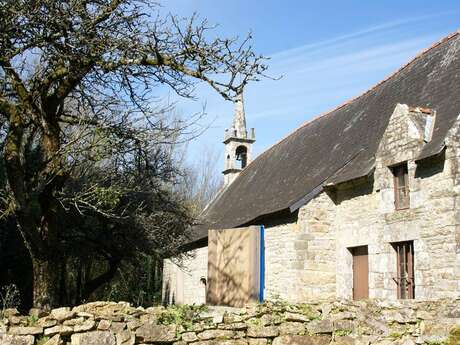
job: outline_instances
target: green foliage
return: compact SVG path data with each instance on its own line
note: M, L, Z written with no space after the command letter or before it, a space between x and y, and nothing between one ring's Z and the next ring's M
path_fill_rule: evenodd
M252 318L248 320L248 323L254 326L261 326L262 324L262 322L260 318Z
M122 194L118 189L112 186L108 187L101 187L99 186L94 189L94 195L96 199L96 206L101 207L105 209L112 209L116 207L120 201Z
M342 336L346 336L352 333L352 330L346 329L339 329L334 331L334 336L338 336L338 337Z
M291 312L301 314L307 317L311 320L318 319L320 314L316 311L309 305L305 303L301 303L294 305L290 304L278 297L273 298L269 301L265 301L258 306L258 312L262 314L265 313L270 313L274 318L274 322L286 312Z
M174 324L178 326L182 326L186 330L190 330L192 327L194 322L198 321L200 318L200 314L207 311L208 307L205 305L176 305L167 308L161 312L158 316L158 323L165 325Z
M128 301L134 305L147 307L161 304L161 269L162 261L154 257L146 255L139 254L135 264L125 264L120 267L116 276L108 286L96 297L101 300L116 301Z
M403 335L403 333L397 332L391 332L389 335L390 338L395 339L400 339Z
M10 285L4 286L0 291L0 318L3 317L5 310L11 308L18 308L20 305L20 293L16 285L12 284Z
M451 345L451 344L446 342L446 341L437 340L433 340L431 341L426 341L426 344L429 345ZM460 343L452 343L455 345L459 345Z
M460 326L456 326L458 327L455 327L450 330L449 337L447 341L447 345L460 345Z
M319 313L313 310L311 305L305 303L301 303L297 305L301 313L302 314L306 316L311 320L314 320L319 318Z
M41 336L43 337L40 337L37 341L36 345L41 345L45 344L49 339L50 341L50 338L46 336Z
M34 326L37 322L40 319L35 315L31 315L27 317L27 325L30 326Z

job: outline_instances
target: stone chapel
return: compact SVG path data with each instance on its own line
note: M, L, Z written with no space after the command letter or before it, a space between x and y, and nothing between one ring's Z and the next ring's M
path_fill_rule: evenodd
M279 299L294 302L340 299L412 299L427 300L460 297L460 31L443 39L365 93L327 113L308 122L251 161L251 147L255 140L254 130L247 131L242 93L236 100L233 126L225 132L224 187L202 213L202 225L193 229L193 238L185 249L190 255L180 263L173 258L164 260L163 299L165 303L210 304L237 306L269 299Z

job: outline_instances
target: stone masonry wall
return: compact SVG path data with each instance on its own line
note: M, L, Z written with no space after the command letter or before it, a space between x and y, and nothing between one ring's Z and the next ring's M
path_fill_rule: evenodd
M294 302L299 301L299 283L297 278L298 272L298 266L300 251L300 244L301 240L299 232L295 223L288 223L279 225L265 226L265 296L269 299L275 299L280 298L287 301Z
M277 284L293 284L300 287L290 300L303 301L335 297L351 299L353 286L352 259L351 248L366 245L369 255L369 298L397 299L397 286L395 282L397 266L397 254L392 244L404 241L414 241L415 299L458 298L460 294L460 231L459 200L460 123L456 123L447 137L447 149L437 156L415 162L424 143L422 133L418 133L412 122L416 111L404 105L397 105L377 152L375 173L371 176L329 187L299 210L297 227L293 227L290 236L302 237L306 240L303 245L295 247L295 253L287 253L277 259L288 267L291 261L303 258L303 263L297 262L299 269L294 282L286 280ZM407 161L410 195L410 209L395 210L392 165Z
M220 344L229 345L353 345L393 344L408 345L422 344L431 345L460 345L460 300L439 300L434 302L402 302L375 301L314 303L310 304L267 303L239 309L231 308L209 308L198 306L135 308L124 302L95 302L73 308L59 308L47 313L32 309L29 316L21 316L16 310L8 309L0 320L0 345L133 345L137 344L214 345Z
M163 303L168 304L202 304L206 303L206 286L203 279L207 279L208 251L207 247L203 247L194 250L187 253L183 259L165 259L163 265L163 276L162 299Z

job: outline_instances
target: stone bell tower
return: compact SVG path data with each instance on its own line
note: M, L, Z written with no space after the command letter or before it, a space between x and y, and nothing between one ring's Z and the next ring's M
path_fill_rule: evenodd
M252 145L255 141L255 137L254 128L251 128L249 136L246 127L246 123L243 99L243 94L242 92L237 95L234 103L235 105L235 112L232 127L225 130L225 134L223 143L225 144L225 167L223 172L224 176L224 186L228 185L237 177L241 170L247 166L251 160L251 153Z

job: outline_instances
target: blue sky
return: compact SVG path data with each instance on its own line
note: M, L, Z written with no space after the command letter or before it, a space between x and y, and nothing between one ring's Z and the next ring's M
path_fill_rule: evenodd
M245 91L245 103L248 126L256 129L256 141L254 149L256 156L287 135L306 121L360 94L385 78L423 50L450 33L460 29L460 1L388 0L359 1L353 0L313 1L258 1L167 0L162 2L164 10L183 16L190 16L194 11L219 26L215 32L223 36L244 36L252 30L255 51L270 57L268 74L282 77L279 81L267 80L249 85ZM196 90L196 101L178 99L177 108L184 116L201 110L205 103L207 116L202 122L202 126L209 126L205 133L190 144L189 160L197 158L203 147L211 147L221 152L221 163L216 168L221 170L223 163L223 146L222 141L224 129L231 124L233 113L232 104L224 100L206 85L199 85Z

